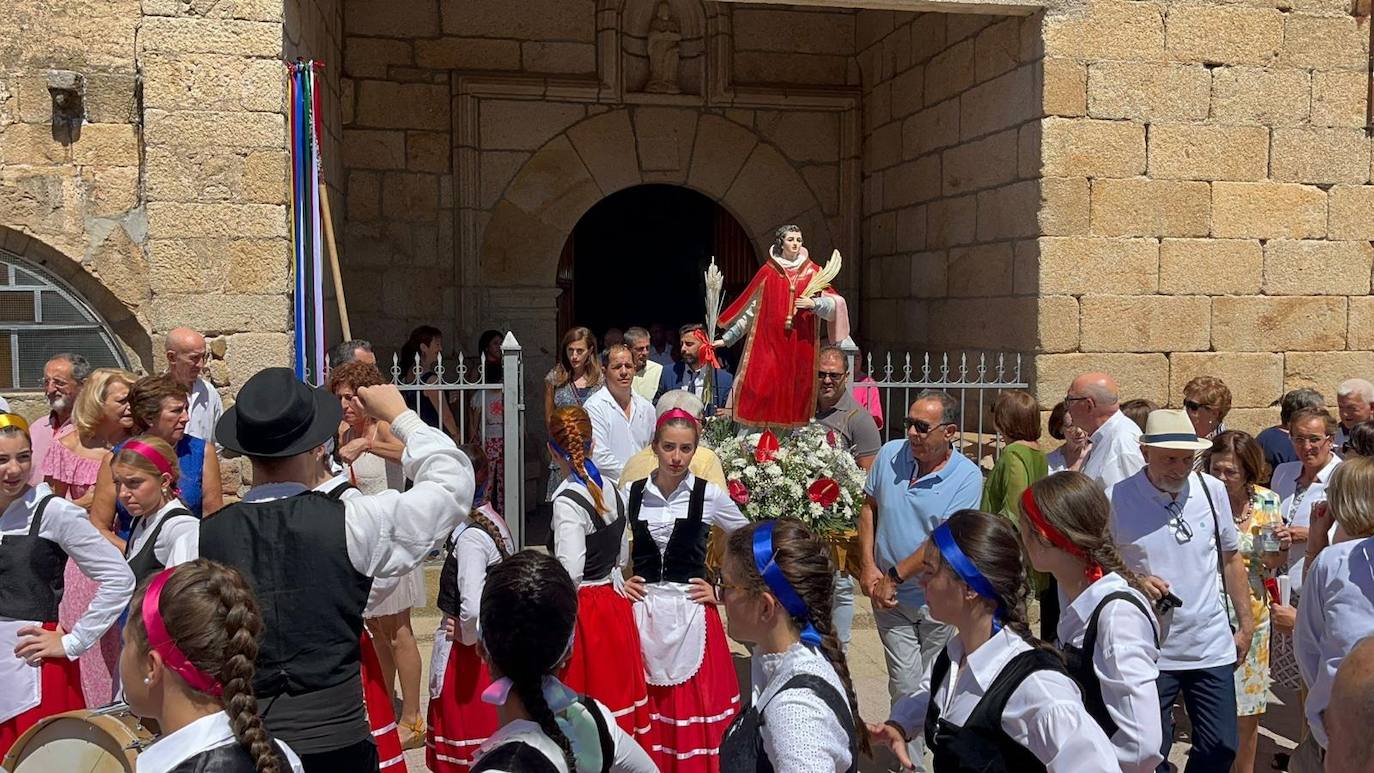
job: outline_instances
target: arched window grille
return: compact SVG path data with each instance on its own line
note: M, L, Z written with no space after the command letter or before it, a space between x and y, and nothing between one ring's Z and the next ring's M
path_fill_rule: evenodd
M82 355L95 367L127 367L127 361L108 326L81 297L50 273L0 248L0 389L17 390L36 390L42 387L43 367L53 354L68 352Z

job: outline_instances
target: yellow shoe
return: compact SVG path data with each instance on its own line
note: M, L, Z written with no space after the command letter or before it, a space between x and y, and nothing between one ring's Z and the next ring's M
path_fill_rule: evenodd
M415 724L411 725L398 721L398 729L405 733L401 737L401 745L403 750L410 750L424 747L426 740L426 725L423 717L417 717Z

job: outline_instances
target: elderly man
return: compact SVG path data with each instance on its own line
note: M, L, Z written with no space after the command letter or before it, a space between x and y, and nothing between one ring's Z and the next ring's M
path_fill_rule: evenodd
M604 386L588 397L583 406L589 416L593 430L593 461L603 475L618 481L625 466L636 453L649 446L653 436L656 418L653 405L633 391L634 354L621 343L610 350Z
M53 356L44 366L42 386L51 410L46 418L33 423L30 428L33 465L30 483L36 485L44 480L45 476L52 471L44 468L45 453L52 443L73 430L72 413L76 396L92 369L89 363L83 356L72 353L60 353Z
M362 339L345 340L328 350L328 366L331 370L351 361L359 361L369 364L376 365L376 357L369 341Z
M182 326L169 331L166 340L166 353L169 375L187 389L188 395L186 434L212 442L214 438L214 429L224 410L220 396L211 384L202 377L208 358L205 337L200 333Z
M1064 399L1074 426L1082 428L1092 436L1088 455L1081 468L1082 472L1095 480L1106 489L1138 472L1145 464L1138 444L1141 428L1120 411L1119 388L1114 379L1106 373L1086 373L1079 376L1072 382Z
M650 359L651 348L649 332L641 327L636 326L628 329L624 335L625 344L629 347L634 356L636 372L632 385L635 393L652 402L656 397L664 366Z
M708 417L727 404L733 381L733 375L715 360L713 348L705 335L704 326L698 323L689 323L680 329L681 342L680 347L681 359L670 366L664 366L658 392L659 396L672 389L684 389L703 399ZM707 364L711 364L709 380L711 391L709 402L703 395L708 381Z
M1365 379L1355 378L1344 381L1338 385L1336 396L1339 415L1339 426L1335 441L1335 447L1338 453L1341 452L1354 426L1370 419L1374 414L1374 384Z
M1289 432L1288 425L1297 411L1307 408L1325 409L1324 397L1318 391L1308 388L1303 388L1286 392L1276 403L1280 408L1280 417L1279 424L1262 430L1256 438L1263 451L1270 475L1280 464L1299 460ZM1266 479L1259 482L1267 486L1270 482Z
M1334 678L1324 721L1329 740L1325 758L1325 773L1374 773L1374 734L1369 733L1374 724L1374 636L1358 643L1341 662Z
M1164 622L1166 631L1158 662L1160 673L1157 684L1164 733L1159 773L1167 773L1169 752L1173 742L1173 706L1180 693L1194 730L1186 772L1225 771L1231 767L1239 744L1234 676L1235 664L1245 658L1255 626L1250 605L1248 575L1238 548L1239 541L1225 485L1208 474L1192 471L1196 452L1210 448L1211 442L1198 438L1185 411L1157 409L1148 416L1146 432L1139 437L1146 464L1142 470L1110 487L1107 492L1112 505L1111 530L1125 564L1141 578L1149 595L1175 607ZM1232 633L1222 595L1236 614L1239 630Z
M955 511L979 507L983 481L977 465L954 450L952 445L960 430L959 402L945 392L928 390L919 394L905 417L906 437L883 444L869 472L859 523L861 588L872 600L875 620L884 649L890 698L894 702L902 695L915 692L952 632L952 628L931 619L920 584L914 581L914 556L933 530ZM907 745L911 760L920 761L924 753L924 739L916 737Z

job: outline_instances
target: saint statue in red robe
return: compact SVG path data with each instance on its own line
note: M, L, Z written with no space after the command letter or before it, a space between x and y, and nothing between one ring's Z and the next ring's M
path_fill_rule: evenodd
M736 421L749 427L783 429L799 427L809 423L815 415L817 398L817 374L822 319L829 323L830 341L841 341L848 337L848 315L844 299L828 287L817 297L801 297L813 275L821 270L809 260L799 228L793 224L777 228L767 263L759 269L743 293L722 313L718 324L725 327L720 342L728 346L747 336L744 353L731 393L729 406Z

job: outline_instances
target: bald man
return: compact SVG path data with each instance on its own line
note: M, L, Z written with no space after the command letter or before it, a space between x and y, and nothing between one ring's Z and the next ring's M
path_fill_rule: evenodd
M1363 639L1344 659L1335 674L1329 703L1323 717L1329 744L1325 757L1325 773L1374 773L1374 736L1369 731L1374 725L1374 637Z
M1091 445L1087 457L1082 466L1082 472L1095 480L1106 489L1140 471L1145 465L1139 444L1141 428L1120 411L1119 388L1115 380L1107 373L1092 372L1079 375L1070 385L1064 399L1074 425L1085 429L1091 436Z
M186 433L209 442L214 442L214 428L223 412L223 404L217 391L202 375L209 359L205 339L202 333L180 326L170 331L166 338L166 352L169 374L188 390L188 420Z

